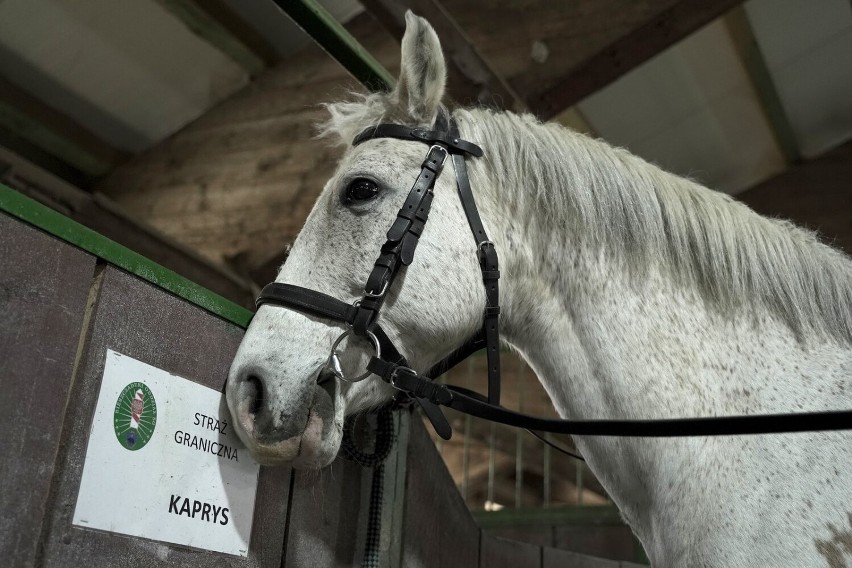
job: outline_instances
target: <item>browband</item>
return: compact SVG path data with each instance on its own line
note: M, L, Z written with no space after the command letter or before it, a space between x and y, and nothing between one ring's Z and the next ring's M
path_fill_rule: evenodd
M415 141L430 144L440 144L451 154L466 154L476 157L483 157L483 151L478 145L461 139L455 134L433 130L418 129L396 124L379 124L379 125L367 128L354 138L352 145L356 146L365 141L377 138L393 138L403 140Z

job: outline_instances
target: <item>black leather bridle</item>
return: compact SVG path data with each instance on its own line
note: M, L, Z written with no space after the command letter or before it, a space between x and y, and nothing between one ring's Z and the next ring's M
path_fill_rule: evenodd
M540 418L511 411L500 406L499 271L496 247L487 235L476 205L466 167L466 156L477 158L484 154L480 147L461 138L456 120L442 107L431 130L395 124L381 124L364 130L353 140L353 147L379 137L421 142L430 146L420 172L388 232L384 244L365 285L363 297L352 304L304 287L274 282L265 286L256 302L257 307L270 304L350 326L333 344L325 369L341 380L355 382L374 374L420 405L439 436L450 439L452 429L439 407L444 406L478 417L517 427L563 434L639 437L671 437L750 434L852 429L852 410L785 414L645 420L564 420ZM459 197L475 241L486 297L482 327L472 338L422 376L413 371L378 323L381 308L400 271L413 262L414 254L428 218L435 183L449 157L453 161ZM486 349L488 384L487 397L460 387L435 383L431 380L481 349ZM339 365L337 346L352 334L370 339L375 351L363 375L347 378Z

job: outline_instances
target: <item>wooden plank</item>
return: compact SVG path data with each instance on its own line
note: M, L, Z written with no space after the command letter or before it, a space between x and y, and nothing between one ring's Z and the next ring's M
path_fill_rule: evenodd
M535 545L493 537L483 534L481 541L480 568L541 568L541 547Z
M4 78L0 77L0 126L80 171L90 176L95 177L103 175L116 165L128 159L129 155L116 149L70 117L42 102Z
M620 514L615 506L574 506L548 509L536 508L514 509L505 509L498 511L477 511L474 515L479 525L485 528L492 528L528 526L568 525L593 526L624 526Z
M620 568L620 562L618 561L605 559L553 548L544 547L542 550L542 568L563 568L567 567L576 568Z
M739 56L748 74L774 136L788 163L794 163L800 161L802 157L797 138L788 118L766 62L758 44L744 7L739 5L725 15L724 20Z
M47 509L48 495L60 438L77 346L95 266L95 258L5 214L0 213L0 358L3 394L0 398L0 456L0 538L0 556L6 566L35 566L38 539Z
M56 477L49 505L50 517L43 532L41 563L45 566L86 566L92 568L122 566L253 567L278 566L281 560L288 493L289 470L285 468L261 468L255 510L254 528L248 557L244 558L202 551L120 535L81 529L70 525L85 458L88 434L103 372L106 352L109 348L217 390L223 389L229 367L243 334L242 329L144 281L112 267L105 267L88 334L70 397L58 464L61 474Z
M521 526L517 527L511 527L488 529L483 528L483 538L487 535L494 537L523 542L543 547L553 547L554 543L554 535L553 527L547 526Z
M250 50L268 66L274 65L279 59L278 54L270 43L255 29L222 0L195 0L199 7L223 27L236 39Z
M681 0L655 13L650 19L635 22L630 32L611 43L604 49L587 57L580 63L561 76L549 77L542 83L543 75L540 69L535 69L511 80L512 85L522 94L535 114L544 119L548 119L613 81L739 4L742 0ZM579 21L574 24L578 29L586 23Z
M103 198L99 205L93 197L72 188L63 194L63 199L37 192L34 188L28 188L50 204L57 204L70 208L67 212L108 235L117 237L141 252L136 252L24 195L0 183L0 209L26 221L54 235L174 293L179 296L239 325L246 326L251 317L251 312L189 279L160 265L143 255L147 254L174 267L178 270L202 281L217 291L228 293L244 304L252 305L250 286L241 284L238 278L228 276L223 269L218 270L176 245L168 243L126 217L104 206Z
M818 158L792 166L785 171L753 188L734 196L763 215L785 218L819 232L825 241L852 255L852 200L850 188L852 177L852 142L848 142Z
M225 25L192 0L156 0L161 6L184 24L190 31L228 56L252 75L256 75L265 69L266 65L265 60L232 33L232 28L235 24ZM235 22L238 18L231 14Z
M414 420L411 428L408 455L405 519L403 529L403 566L415 568L436 566L466 568L479 565L479 544L480 532L421 422Z
M273 0L280 8L333 58L337 61L356 79L370 90L390 90L395 82L394 77L340 24L315 0Z
M356 548L359 521L364 521L360 510L364 485L361 477L369 475L370 471L342 458L338 459L320 472L294 471L295 481L293 485L292 501L287 534L285 566L355 566L357 556L361 551Z
M632 531L628 526L622 524L621 526L555 526L554 531L554 547L592 556L602 557L609 559L631 561L636 559L636 545Z
M0 147L14 155L16 159L22 159L37 165L44 170L79 188L88 188L95 182L95 178L85 173L46 151L23 137L18 133L0 126ZM5 160L3 166L7 168Z
M439 36L447 63L447 90L448 96L464 106L480 104L499 109L508 109L518 111L526 110L527 105L507 81L496 72L476 48L471 40L439 0L363 0L362 4L373 14L392 35L401 40L405 27L404 15L407 8L428 20Z

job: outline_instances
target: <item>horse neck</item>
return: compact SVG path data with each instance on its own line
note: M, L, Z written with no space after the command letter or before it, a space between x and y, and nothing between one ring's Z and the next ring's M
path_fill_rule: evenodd
M806 363L813 372L811 380L842 378L831 371L831 362L810 361L794 332L776 317L756 305L739 313L726 313L713 307L695 288L678 282L663 265L645 267L639 277L618 255L584 238L570 221L542 210L541 204L517 196L527 188L504 187L505 172L487 171L488 165L472 165L473 187L501 259L501 326L505 340L515 347L534 369L561 416L574 419L629 419L782 412L833 407L828 391L808 391L796 369ZM708 510L714 506L702 487L682 480L690 474L705 481L729 456L730 447L714 439L677 440L661 443L655 440L577 437L576 444L645 545L664 546L665 532L680 530L670 523L689 523L687 508L672 503L671 487L676 484L683 502L708 502ZM582 188L538 188L554 192Z

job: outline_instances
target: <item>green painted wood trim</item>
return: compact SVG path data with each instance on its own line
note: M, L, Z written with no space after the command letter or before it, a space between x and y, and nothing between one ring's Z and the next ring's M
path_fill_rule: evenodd
M394 77L330 14L315 0L273 0L280 8L333 58L360 82L372 91L384 90L389 91L395 83Z
M236 325L245 328L253 316L252 312L164 267L4 185L0 183L0 210L9 214L138 277L151 283Z
M471 511L480 527L487 529L526 526L603 525L625 525L616 506L572 506L568 507L505 509L498 511Z

